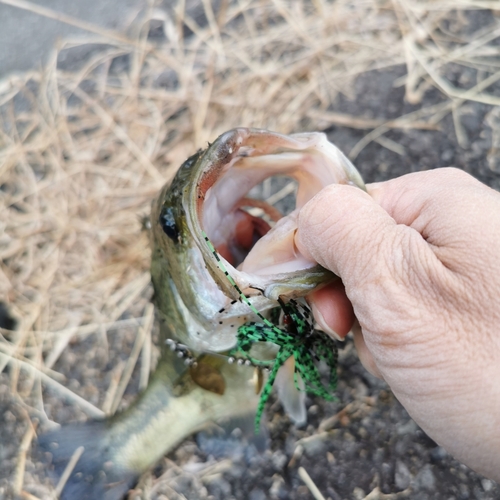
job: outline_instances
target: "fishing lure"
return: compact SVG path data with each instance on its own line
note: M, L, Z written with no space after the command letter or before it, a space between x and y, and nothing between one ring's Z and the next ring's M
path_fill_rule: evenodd
M327 335L314 329L313 322L309 309L304 305L300 305L293 299L285 304L281 299L277 300L283 312L283 329L271 322L258 311L238 286L228 271L207 235L203 233L204 238L216 260L218 266L238 293L240 300L246 303L262 322L250 322L238 327L236 347L229 352L229 361L250 364L258 368L272 366L268 379L262 390L255 418L255 429L258 434L261 419L265 405L271 393L279 369L292 355L295 363L294 383L297 390L303 390L330 401L334 399L330 392L336 389L337 379L336 371L338 356L337 344ZM268 342L278 345L279 349L274 360L259 360L250 355L251 347L258 342ZM322 383L320 374L315 362L325 361L330 370L327 389ZM298 375L304 384L304 390L299 385ZM244 358L236 358L239 354Z

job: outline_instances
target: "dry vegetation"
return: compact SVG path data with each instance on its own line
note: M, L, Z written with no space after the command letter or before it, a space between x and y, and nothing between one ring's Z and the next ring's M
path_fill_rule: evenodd
M205 0L196 8L187 8L182 0L178 0L172 16L152 6L126 37L66 17L62 20L88 29L87 43L103 44L75 71L57 69L58 52L83 42L67 40L58 47L45 71L19 75L0 82L0 296L9 303L20 322L17 332L0 332L0 372L8 368L10 391L30 415L46 421L43 387L47 386L92 417L113 411L136 361L144 364L142 384L148 375L151 314L147 294L149 253L147 235L141 228L141 217L148 214L152 197L186 157L225 130L239 125L265 128L287 133L322 129L331 124L367 129L367 136L348 153L353 159L371 140L392 147L384 135L390 128L437 128L445 115L452 113L459 143L464 140L460 119L460 106L468 100L500 106L500 98L488 90L500 77L500 46L490 43L500 35L499 3L494 0L335 0L222 0L215 12ZM64 386L67 374L56 371L57 361L68 345L96 335L106 340L106 332L127 325L140 332L131 363L116 370L109 387L103 387L95 402ZM419 105L426 89L435 86L443 92L443 102L386 123L377 119L334 113L337 95L352 97L352 82L361 73L403 64L408 72L393 85L406 87L406 100ZM477 81L462 86L445 78L445 70L450 64L477 68ZM497 22L485 28L467 26L466 10L490 9ZM19 493L26 489L24 474L25 453L21 450L13 488ZM164 34L160 41L147 38L151 19ZM57 17L57 13L19 2L20 7L36 10L40 15ZM26 450L33 435L30 424L25 439ZM493 150L492 167L498 155Z

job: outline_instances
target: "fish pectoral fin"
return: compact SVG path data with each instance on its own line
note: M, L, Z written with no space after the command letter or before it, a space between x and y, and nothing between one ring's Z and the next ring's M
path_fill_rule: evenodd
M199 359L198 363L190 368L190 374L192 379L197 385L206 390L216 394L223 395L225 391L226 385L224 378L220 371L214 366Z
M295 361L292 355L279 370L274 384L277 390L279 398L287 414L296 425L303 425L307 420L307 414L305 404L306 393L304 391L304 385L302 379L298 376L298 384L302 387L300 391L296 388L294 380Z

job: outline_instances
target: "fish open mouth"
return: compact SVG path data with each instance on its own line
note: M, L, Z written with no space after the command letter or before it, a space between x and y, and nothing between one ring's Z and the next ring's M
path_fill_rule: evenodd
M154 256L152 265L157 273L157 286L165 288L172 296L164 307L176 307L186 326L178 339L196 351L221 352L235 347L237 328L246 323L259 320L277 307L280 299L285 303L292 298L303 297L336 278L333 273L308 260L298 252L294 242L299 210L325 186L334 183L352 184L364 189L363 181L354 166L322 133L302 133L288 136L263 130L240 128L225 132L205 150L194 155L184 162L171 184L165 187L154 207L152 218L155 222L153 236L158 249ZM296 183L294 207L290 213L281 213L270 203L248 197L253 188L272 177L287 177Z
M242 272L263 277L286 273L293 273L316 266L301 255L294 244L294 235L297 228L297 216L300 208L325 186L334 183L350 184L364 187L363 181L353 165L336 146L329 142L323 133L301 133L287 136L263 130L239 128L225 133L212 144L207 152L195 186L198 218L202 229L208 236L219 254L233 267ZM264 201L249 198L249 192L266 179L275 176L285 176L295 180L297 185L294 211L284 216L275 207ZM254 215L257 208L260 215Z

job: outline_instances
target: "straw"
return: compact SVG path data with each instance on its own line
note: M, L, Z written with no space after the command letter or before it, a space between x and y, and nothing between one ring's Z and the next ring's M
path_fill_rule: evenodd
M233 126L269 128L283 133L323 129L332 125L364 130L366 134L347 154L354 160L372 140L403 157L407 151L384 134L393 129L437 130L451 112L459 144L467 146L468 136L462 122L462 106L473 101L499 109L500 57L496 41L500 35L500 17L489 16L490 24L475 28L467 23L470 12L486 9L500 10L498 2L485 0L380 1L376 0L221 1L219 11L210 0L202 0L197 7L179 0L167 14L150 4L140 24L129 37L25 0L0 0L0 3L81 28L89 37L63 40L55 47L45 70L12 75L0 81L0 294L22 322L16 332L0 331L0 371L8 366L11 391L36 413L44 412L37 389L42 384L44 404L59 398L70 401L94 418L117 409L140 355L139 386L145 387L154 352L150 347L152 312L150 307L149 238L140 221L150 213L151 200L187 157ZM336 109L339 99L354 99L356 79L361 75L405 65L406 72L391 83L395 87L404 86L406 99L416 110L398 117L351 116ZM104 44L75 70L65 72L55 65L61 51L87 43ZM83 341L107 360L105 384L85 363L71 363L67 360L83 354L79 346ZM87 398L93 392L63 386L72 376L69 366L94 387L92 403ZM166 37L156 44L146 38L150 18L162 23ZM471 82L450 81L450 70L457 67L472 70L477 78ZM443 99L437 104L423 105L426 91L435 87ZM271 195L274 202L295 191L292 184ZM125 343L131 352L129 361L115 354ZM187 27L194 34L183 37Z

